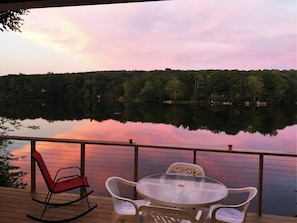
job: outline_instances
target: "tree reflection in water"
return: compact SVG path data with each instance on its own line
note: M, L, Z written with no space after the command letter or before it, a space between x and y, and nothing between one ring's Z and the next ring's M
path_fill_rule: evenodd
M128 121L146 123L160 123L169 124L178 127L182 126L190 130L206 129L214 133L224 132L228 135L235 135L242 131L252 133L258 132L263 135L277 135L280 129L297 124L296 115L297 109L297 105L255 107L257 106L202 106L190 104L174 104L170 105L166 104L132 103L124 103L111 101L99 102L92 100L86 100L82 102L79 100L54 102L35 100L1 100L0 116L12 119L33 119L42 118L49 121L68 120L79 120L88 119L95 120L100 122L111 119L124 123Z

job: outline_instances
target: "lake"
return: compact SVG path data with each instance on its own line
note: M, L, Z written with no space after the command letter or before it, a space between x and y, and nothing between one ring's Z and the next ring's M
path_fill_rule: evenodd
M125 115L126 110L116 109L112 110L110 117L100 120L89 118L66 120L51 120L35 117L19 119L23 126L39 126L39 129L24 128L12 131L11 135L46 137L74 139L81 139L128 142L130 138L136 143L187 146L200 148L227 149L228 144L232 144L234 150L262 151L270 151L296 154L296 144L297 124L289 124L278 129L270 127L260 127L261 131L270 132L265 134L260 132L252 126L241 130L235 126L235 133L231 134L210 125L211 120L199 128L193 128L193 123L186 124L171 115L170 121L149 122L159 117L147 117L140 119L132 120ZM265 160L263 206L263 213L291 216L296 216L296 159L290 159L278 157ZM116 147L108 148L101 146L87 146L87 152L86 156L87 162L86 172L90 179L90 183L96 195L109 196L104 187L104 181L108 176L116 175L133 180L133 150L125 149ZM205 170L207 175L223 182L229 187L257 186L258 169L258 161L254 157L238 155L233 156L225 155L211 155L199 152L197 161ZM165 151L157 152L151 149L142 149L139 153L139 177L159 172L164 172L170 163L178 161L192 162L191 153L180 151ZM79 146L69 148L69 145L54 145L47 143L39 143L37 148L45 157L48 162L52 173L57 167L75 165L79 164ZM20 166L22 170L29 173L30 169L29 161L30 147L29 143L17 141L8 148L15 156L24 158L14 162L15 165ZM188 116L184 113L175 113L185 120ZM257 201L252 204L251 210L256 211ZM23 180L29 183L30 177L28 173ZM227 116L220 114L221 120L225 120ZM267 122L267 125L275 126L275 124ZM218 120L213 115L209 114L213 119ZM235 121L226 120L229 122L235 123ZM60 154L57 159L57 150ZM43 181L37 184L43 185ZM166 116L161 112L164 118ZM203 116L198 118L202 120Z

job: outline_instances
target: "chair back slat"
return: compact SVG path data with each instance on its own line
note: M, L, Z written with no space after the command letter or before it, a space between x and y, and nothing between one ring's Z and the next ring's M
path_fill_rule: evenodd
M204 169L200 166L196 164L181 162L175 162L170 165L167 170L166 173L170 173L186 175L202 176L206 176L205 175Z
M38 151L35 150L32 155L32 156L37 163L44 179L49 190L52 191L54 184L54 183L51 176L43 159L41 155Z

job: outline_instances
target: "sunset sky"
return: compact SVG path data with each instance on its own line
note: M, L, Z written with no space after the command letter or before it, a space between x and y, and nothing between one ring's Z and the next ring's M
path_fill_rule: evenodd
M0 75L15 74L44 74L50 72L58 73L109 70L151 70L168 68L185 70L192 69L196 70L205 69L237 69L241 70L270 69L296 69L297 5L296 0L195 0L172 0L170 1L71 7L37 9L31 9L29 15L24 16L25 21L21 33L13 32L0 32Z

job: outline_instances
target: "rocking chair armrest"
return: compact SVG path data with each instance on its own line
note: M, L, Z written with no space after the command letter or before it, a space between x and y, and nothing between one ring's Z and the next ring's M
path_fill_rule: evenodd
M82 182L83 181L82 176L78 175L68 175L70 176L65 176L58 178L54 180L54 181L56 185L59 181L70 178L77 178L75 177L81 178Z
M57 170L56 174L54 178L54 182L56 180L60 172L64 170L70 169L74 169L75 168L79 170L81 176L82 174L82 172L80 167L76 166L69 166L71 167L67 167L58 169L58 172Z

